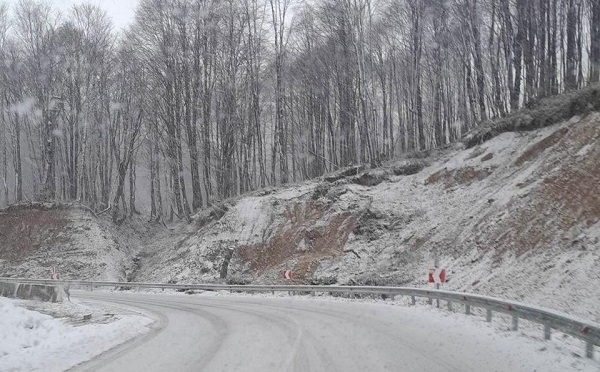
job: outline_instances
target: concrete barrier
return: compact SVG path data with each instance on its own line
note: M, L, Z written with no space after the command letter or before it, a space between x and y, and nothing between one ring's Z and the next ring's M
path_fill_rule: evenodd
M63 302L63 290L61 286L57 285L33 284L5 283L0 281L0 296L12 298L26 299L30 299L49 302Z

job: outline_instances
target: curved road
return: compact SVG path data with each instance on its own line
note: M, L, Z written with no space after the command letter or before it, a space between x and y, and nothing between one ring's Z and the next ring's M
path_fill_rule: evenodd
M510 348L499 345L498 339L517 336L498 335L492 328L464 316L454 315L426 308L397 306L381 303L349 302L292 297L274 298L255 296L173 295L99 292L77 292L74 296L89 301L116 303L140 309L157 319L154 329L146 335L107 352L72 370L77 371L341 371L534 371L537 358L524 357ZM540 352L541 344L531 346L531 352Z

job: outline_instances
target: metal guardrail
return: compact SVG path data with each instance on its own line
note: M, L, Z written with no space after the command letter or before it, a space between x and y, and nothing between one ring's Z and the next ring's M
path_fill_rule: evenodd
M427 298L430 304L434 299L447 302L448 309L452 311L453 303L464 305L466 314L471 314L472 308L481 308L486 309L486 321L491 322L493 312L506 314L512 317L512 331L518 330L519 319L524 319L542 325L544 329L544 339L550 340L552 329L585 341L585 356L593 359L594 351L594 346L600 346L600 324L570 316L556 311L512 301L508 301L485 296L449 291L399 287L359 286L292 285L236 285L149 283L88 281L76 280L58 280L11 278L0 278L0 282L17 284L59 285L79 286L92 288L97 287L170 289L183 290L231 291L250 292L277 292L314 293L318 292L335 293L343 293L354 297L355 294L373 294L395 296L410 296L413 306L416 302L416 298Z

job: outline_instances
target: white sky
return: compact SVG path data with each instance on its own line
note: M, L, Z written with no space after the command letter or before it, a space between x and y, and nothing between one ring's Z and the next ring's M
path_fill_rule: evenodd
M135 15L135 10L138 0L45 0L46 2L51 4L54 9L60 10L60 13L67 14L72 6L76 4L89 3L97 5L104 9L112 20L116 31L117 30L122 29L128 26L132 22ZM7 3L10 7L14 7L18 2L18 0L0 0L0 3Z

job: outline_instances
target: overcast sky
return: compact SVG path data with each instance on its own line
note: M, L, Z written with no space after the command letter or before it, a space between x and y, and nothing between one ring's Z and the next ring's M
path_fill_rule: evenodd
M116 30L121 29L132 23L135 13L135 7L139 0L44 0L51 4L56 9L60 10L62 14L67 14L70 8L75 4L88 3L95 4L104 9L112 20ZM4 2L9 4L12 8L19 0L0 0L0 3Z

